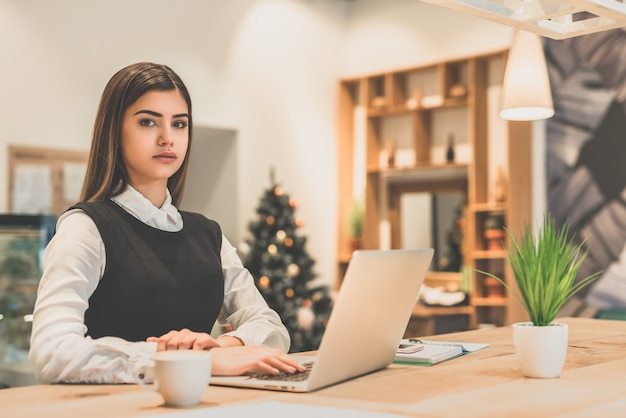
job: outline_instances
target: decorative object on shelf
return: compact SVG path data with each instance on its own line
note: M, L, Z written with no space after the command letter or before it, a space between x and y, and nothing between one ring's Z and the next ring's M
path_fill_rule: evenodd
M419 301L427 306L458 306L463 304L466 302L467 294L458 290L450 291L442 287L430 287L423 284L419 294Z
M381 109L385 107L386 105L386 100L384 96L376 96L378 97L374 97L371 101L371 106L372 108Z
M506 175L502 166L498 166L497 168L495 181L494 188L494 199L496 203L502 203L506 201L507 190L508 186Z
M559 376L566 358L568 335L567 325L554 321L564 303L584 287L590 284L600 276L601 272L597 272L577 280L577 276L581 265L588 254L588 249L584 249L585 241L575 244L569 233L569 226L567 222L559 229L550 214L544 214L543 222L535 236L528 224L519 240L507 229L512 245L505 247L506 255L512 269L519 292L514 289L501 279L489 272L481 272L499 281L519 300L529 316L530 321L513 324L515 350L523 373L526 377L555 378Z
M461 84L455 84L450 87L450 88L448 93L450 97L455 98L465 97L467 94L467 88L465 85Z
M547 68L541 40L537 35L524 31L516 31L513 36L513 42L507 60L502 88L500 117L505 120L524 121L547 119L554 115L554 110Z
M498 251L503 249L503 241L505 236L504 223L504 216L500 214L490 214L485 220L483 224L483 235L487 244L486 249L490 251Z
M421 88L417 88L414 93L413 97L411 97L407 99L406 104L407 108L412 110L417 108L421 105L422 101L423 93Z
M379 157L379 166L382 168L393 168L396 163L396 141L393 139L389 139L385 141L384 148L380 150Z
M361 201L355 200L352 207L350 214L350 226L351 248L352 252L362 248L362 239L363 217L363 205Z
M394 154L395 155L394 162L394 166L398 168L411 168L415 166L416 158L415 150L407 148L402 148L396 150Z
M503 285L497 280L488 276L483 279L484 296L491 299L503 299L505 296L505 289Z
M422 107L427 108L431 108L441 106L443 103L443 99L441 95L430 95L428 96L424 96L422 97L420 102Z
M446 162L449 163L453 163L455 159L454 138L454 134L449 132L448 136L448 140L446 154Z

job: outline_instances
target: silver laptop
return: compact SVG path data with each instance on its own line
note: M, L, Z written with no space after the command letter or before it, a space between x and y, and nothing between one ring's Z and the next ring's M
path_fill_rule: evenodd
M282 380L277 380L274 375L212 376L210 384L298 392L309 392L387 367L393 360L397 348L406 328L433 255L433 249L415 250L362 250L354 252L349 264L341 287L319 347L315 356L294 355L300 363L311 363L306 380L301 380L301 374L280 376Z

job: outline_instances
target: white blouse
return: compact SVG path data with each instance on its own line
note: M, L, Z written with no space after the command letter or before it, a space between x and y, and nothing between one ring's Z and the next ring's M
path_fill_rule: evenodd
M85 335L87 330L84 320L84 314L88 307L88 302L105 270L106 258L104 243L93 220L81 210L75 209L62 214L58 219L56 232L45 251L43 272L35 305L29 357L39 383L73 382L94 383L137 383L137 375L144 374L144 380L151 381L153 362L151 358L156 349L156 344L147 342L130 342L117 337L105 337L94 339ZM227 334L235 336L248 345L265 345L288 351L290 342L289 335L276 312L270 309L256 287L252 276L244 266L231 243L223 236L221 256L225 282L224 304L218 318L219 324L229 324L234 329ZM169 192L163 206L159 209L130 185L123 193L112 200L142 222L159 229L171 232L180 231L183 226L182 216L172 204Z

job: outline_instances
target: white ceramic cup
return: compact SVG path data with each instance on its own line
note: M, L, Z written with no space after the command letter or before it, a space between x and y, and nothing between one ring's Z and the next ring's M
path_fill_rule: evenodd
M194 350L173 350L157 352L154 356L154 363L153 389L161 395L166 406L185 407L197 405L200 401L205 390L209 384L211 373L212 357L210 351Z

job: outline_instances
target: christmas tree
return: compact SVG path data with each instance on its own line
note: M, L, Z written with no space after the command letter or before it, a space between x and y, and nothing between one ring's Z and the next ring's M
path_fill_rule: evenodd
M248 247L243 260L245 265L254 277L256 285L270 307L278 313L289 332L291 337L291 352L297 352L318 349L332 306L329 287L324 285L314 286L312 280L317 277L313 270L314 261L306 251L306 237L297 235L297 229L303 225L303 221L295 216L297 203L276 184L272 173L270 187L266 189L256 210L257 217L248 224L252 237L245 241Z

